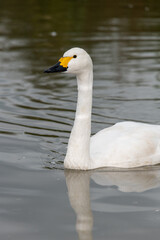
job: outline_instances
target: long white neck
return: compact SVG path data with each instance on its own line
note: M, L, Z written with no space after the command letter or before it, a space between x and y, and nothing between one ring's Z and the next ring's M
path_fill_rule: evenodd
M67 153L64 162L64 164L66 168L75 169L81 169L86 170L91 168L90 165L91 164L90 159L90 145L91 125L91 121L92 99L92 94L93 76L93 72L92 67L91 69L84 72L78 75L77 74L78 92L78 99L76 112L74 124L71 133L68 145Z

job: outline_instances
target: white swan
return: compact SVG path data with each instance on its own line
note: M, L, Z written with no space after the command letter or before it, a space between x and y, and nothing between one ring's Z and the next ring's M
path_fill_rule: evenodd
M93 71L93 65L90 57L85 50L78 48L73 48L64 53L64 55L57 64L44 71L45 73L58 72L74 73L77 77L78 89L78 99L75 119L69 140L67 152L64 162L64 168L86 170L103 167L107 167L130 168L148 165L154 165L160 163L160 126L134 122L123 122L117 123L113 126L102 130L93 136L91 138L91 119L92 97Z

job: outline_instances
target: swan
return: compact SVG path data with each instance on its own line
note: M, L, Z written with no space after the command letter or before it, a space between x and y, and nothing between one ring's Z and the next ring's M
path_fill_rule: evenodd
M142 166L153 165L160 163L160 125L154 125L143 123L129 121L121 122L100 131L91 137L91 121L92 99L93 71L93 64L90 56L84 49L76 47L65 52L63 56L59 60L57 64L44 71L46 73L59 72L70 73L76 75L78 88L78 96L77 105L74 124L70 136L66 155L64 161L64 167L70 169L87 170L105 167L128 168L133 168Z

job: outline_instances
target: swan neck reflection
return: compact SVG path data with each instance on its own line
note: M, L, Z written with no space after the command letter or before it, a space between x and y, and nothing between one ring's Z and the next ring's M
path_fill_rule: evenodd
M77 171L65 170L66 184L67 184L69 200L71 205L75 212L77 217L76 224L76 229L78 233L79 237L80 240L92 240L93 217L92 215L90 199L90 176L89 172L80 171L82 172Z

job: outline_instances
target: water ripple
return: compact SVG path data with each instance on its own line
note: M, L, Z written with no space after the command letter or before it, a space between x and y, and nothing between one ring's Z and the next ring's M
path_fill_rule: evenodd
M125 19L113 19L103 21L96 31L84 34L71 32L67 33L72 39L72 44L77 46L77 43L85 42L93 59L94 65L94 91L92 125L92 134L105 127L112 125L118 121L129 120L152 123L159 123L160 116L159 109L160 98L159 97L159 39L159 20L153 19L138 19L136 23L136 30L128 31L131 23ZM47 51L43 41L35 40L34 44L39 42L39 52L34 55L33 50L35 48L26 38L12 38L8 41L9 35L0 36L1 50L0 65L0 135L3 137L10 137L15 136L22 140L25 149L25 143L30 139L37 141L41 150L37 156L41 158L48 156L46 164L55 163L64 159L68 139L71 128L73 124L77 98L77 90L75 78L63 74L47 75L43 74L43 69L57 61L55 56L51 57L48 52L48 62L44 62L41 54ZM12 141L10 141L9 153L12 153ZM146 26L146 21L152 30L152 34ZM2 25L7 23L2 22ZM59 51L55 54L60 54ZM37 63L37 56L39 60Z

